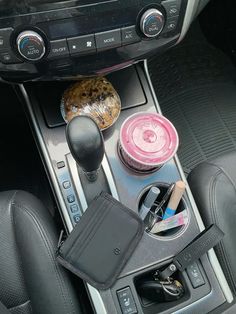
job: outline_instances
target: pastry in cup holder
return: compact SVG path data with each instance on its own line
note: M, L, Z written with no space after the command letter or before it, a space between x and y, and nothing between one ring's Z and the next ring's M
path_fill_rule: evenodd
M118 118L121 110L121 103L120 98L116 91L112 85L106 78L102 77L98 77L96 78L84 79L73 84L65 91L62 97L61 104L61 112L63 117L66 122L69 122L73 118L79 115L87 115L94 119L102 131L106 129L113 125Z

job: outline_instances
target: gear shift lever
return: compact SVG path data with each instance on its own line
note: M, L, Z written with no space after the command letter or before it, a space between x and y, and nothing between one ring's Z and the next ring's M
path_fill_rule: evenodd
M71 153L78 165L82 168L86 175L89 181L95 181L97 178L98 172L102 162L105 150L104 146L104 142L102 134L98 126L95 121L91 118L87 116L77 116L71 120L67 126L66 131L66 136L67 140Z

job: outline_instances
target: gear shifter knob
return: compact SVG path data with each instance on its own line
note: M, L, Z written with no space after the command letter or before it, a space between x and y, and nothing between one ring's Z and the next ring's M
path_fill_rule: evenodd
M66 135L68 144L72 155L76 161L78 165L82 168L85 173L90 181L95 181L97 177L98 171L101 165L103 158L105 150L104 146L104 142L102 134L98 126L95 121L91 118L87 116L77 116L71 120L67 126L66 131Z

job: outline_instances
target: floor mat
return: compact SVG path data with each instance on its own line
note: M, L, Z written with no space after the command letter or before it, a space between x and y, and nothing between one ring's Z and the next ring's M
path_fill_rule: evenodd
M166 53L162 56L156 56L150 59L148 64L151 78L163 113L166 116L173 122L176 127L180 137L180 147L178 153L186 175L199 163L203 161L220 155L229 151L236 150L236 70L229 58L219 50L209 45L201 33L199 29L198 25L194 25L187 37L182 43Z

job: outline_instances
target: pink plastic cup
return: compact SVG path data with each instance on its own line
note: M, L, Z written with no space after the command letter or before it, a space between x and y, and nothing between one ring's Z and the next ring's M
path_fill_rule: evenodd
M119 146L121 155L125 163L134 170L143 172L155 169L157 170L170 160L176 154L179 144L179 140L177 132L175 128L171 122L160 114L140 112L132 115L124 121L121 127Z

